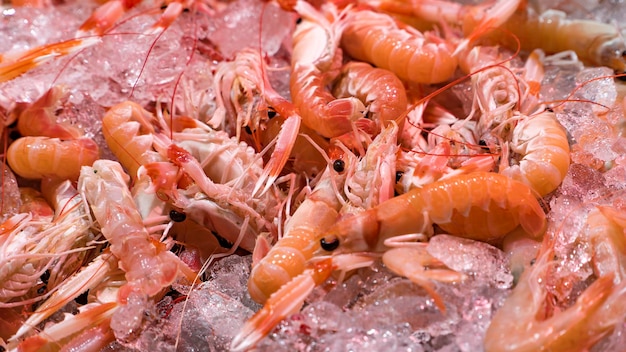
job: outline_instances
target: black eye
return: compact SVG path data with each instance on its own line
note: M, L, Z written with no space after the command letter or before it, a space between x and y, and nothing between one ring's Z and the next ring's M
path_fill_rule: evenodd
M250 127L249 126L245 126L244 129L246 133L251 135L252 133L252 131Z
M339 159L338 159L333 162L333 168L335 171L340 173L344 171L345 167L345 163L343 160Z
M546 111L553 113L555 111L550 107L546 107Z
M616 72L616 73L618 76L617 75L617 79L621 81L626 81L626 72Z
M399 182L402 177L404 173L405 172L399 171L397 171L395 175L396 183Z
M320 244L323 250L324 249L326 251L332 251L338 248L339 244L339 239L335 238L329 242L327 242L326 238L322 238L320 241Z
M296 24L300 24L301 23L303 19L300 17L296 20Z
M169 214L170 217L172 221L177 222L181 222L185 221L186 217L186 214L183 212L179 212L175 210L171 210Z
M270 108L269 108L267 112L267 114L268 118L272 119L273 118L277 115L276 111Z

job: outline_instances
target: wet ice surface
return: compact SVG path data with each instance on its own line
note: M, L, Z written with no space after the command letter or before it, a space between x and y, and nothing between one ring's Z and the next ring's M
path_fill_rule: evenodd
M494 281L494 277L510 277L503 254L493 247L473 241L460 241L442 235L431 251L446 255L447 259L470 277L466 282L457 284L436 284L436 290L446 302L445 315L434 305L433 301L421 287L388 271L381 263L359 270L338 286L333 279L318 289L308 298L306 307L299 313L287 318L266 338L257 347L258 351L347 351L351 350L440 351L475 351L481 349L483 337L492 315L505 298L511 283L505 284L501 281ZM232 255L217 262L211 270L210 278L192 291L188 298L174 301L168 296L157 305L160 316L147 323L138 339L127 343L115 342L106 350L128 350L193 351L206 350L219 351L228 349L231 340L245 322L260 306L252 301L247 292L247 286L251 257ZM437 247L446 247L452 250L447 254ZM495 265L483 265L486 260Z

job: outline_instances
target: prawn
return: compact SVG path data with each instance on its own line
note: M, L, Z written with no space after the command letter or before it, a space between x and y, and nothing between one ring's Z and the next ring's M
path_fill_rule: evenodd
M127 185L129 178L119 163L104 159L95 161L93 167L82 167L78 185L79 190L90 206L103 234L109 242L111 252L119 259L121 268L125 271L128 284L122 288L121 296L122 303L126 303L126 298L133 292L149 296L153 296L172 283L181 273L192 280L195 275L175 254L167 250L164 244L153 239L148 232L145 227Z
M390 237L416 233L430 234L434 231L431 225L435 224L448 233L466 238L484 241L493 241L499 239L519 226L531 237L541 237L546 229L546 220L544 212L528 186L505 176L493 173L476 172L467 174L458 175L414 189L402 195L393 198L359 214L342 219L319 238L324 252L350 253L357 252L382 252L387 249L386 242Z
M348 151L340 158L334 160L332 169L328 167L311 193L298 207L292 216L287 220L283 237L267 252L265 243L261 237L255 249L255 256L261 259L254 263L248 286L251 297L259 303L264 303L270 295L295 277L303 272L316 249L315 236L331 227L339 216L340 212L346 209L352 211L356 208L367 207L371 204L378 204L381 199L387 199L393 195L391 178L395 168L394 160L389 160L395 153L398 127L392 124L372 142L367 154L360 161ZM348 202L337 194L342 189Z
M268 298L282 286L304 271L307 261L312 258L316 245L314 239L318 233L327 229L336 221L342 204L337 198L335 189L341 187L345 181L345 177L329 168L321 175L321 179L309 196L302 202L294 213L285 224L285 232L282 238L266 253L261 253L263 247L255 248L255 256L263 258L254 263L248 283L248 290L252 298L259 303L265 303Z
M327 138L337 137L353 131L353 123L363 116L364 106L360 100L354 97L336 99L325 87L327 82L337 75L337 66L341 59L341 52L338 48L343 24L340 14L336 13L337 9L329 3L322 7L332 19L332 23L310 5L303 1L298 1L295 9L303 18L302 22L298 24L293 36L292 66L290 80L290 91L293 103L301 114L303 124Z
M57 138L39 137L21 137L14 141L9 147L7 151L7 160L12 170L19 175L25 178L36 179L40 179L46 176L53 176L58 178L75 180L79 177L81 167L92 165L99 156L99 149L97 144L92 140L88 138L82 138L71 140L61 140Z
M455 48L454 44L431 33L422 33L410 27L401 25L388 15L367 10L361 11L352 11L347 15L345 28L341 40L341 47L352 57L359 60L368 62L380 68L389 70L397 75L400 79L411 82L429 84L444 82L452 76L457 67L458 61L453 54Z
M547 110L534 116L522 117L513 130L512 140L509 145L512 152L520 156L516 164L501 169L500 173L527 184L542 197L555 190L561 183L567 174L570 163L570 149L566 131L557 119L554 112Z
M367 63L357 62L351 62L342 66L340 77L335 84L333 90L333 95L338 98L343 98L353 96L362 101L366 107L370 120L374 123L374 127L369 129L363 128L362 129L370 132L369 134L373 135L378 133L382 127L393 121L402 129L403 123L402 114L406 111L408 102L405 89L403 84L391 71L373 67Z
M56 189L50 192L56 199L57 210L53 222L48 222L34 219L32 214L19 214L10 218L2 226L3 232L0 236L0 280L3 284L0 290L0 305L6 306L27 304L33 300L27 296L28 292L36 288L39 279L43 272L49 269L51 275L48 281L48 288L52 289L67 276L66 271L75 266L70 255L74 252L84 252L93 247L88 247L86 243L89 237L88 232L90 224L79 200L75 198L76 193L69 181L65 181ZM20 297L21 302L10 302Z
M500 27L505 31L497 30L484 39L500 43L515 50L520 44L522 50L530 50L540 48L549 53L556 53L569 50L573 50L581 61L597 66L607 66L619 73L626 71L626 44L617 27L613 25L590 20L574 19L568 19L564 12L553 10L549 10L541 14L536 14L529 6L524 10L518 10ZM504 34L508 31L513 34L517 40L512 39L510 35Z
M623 232L626 225L626 217L623 212L607 206L597 206L589 212L584 228L586 232L580 237L591 246L593 270L597 278L590 286L585 289L572 306L560 311L554 312L552 316L546 316L548 301L548 271L554 258L553 237L546 236L539 255L533 266L524 271L517 285L502 307L497 311L487 331L485 338L485 351L536 351L541 350L560 351L587 350L603 337L608 334L619 324L623 323L626 312L624 300L626 296L626 245Z

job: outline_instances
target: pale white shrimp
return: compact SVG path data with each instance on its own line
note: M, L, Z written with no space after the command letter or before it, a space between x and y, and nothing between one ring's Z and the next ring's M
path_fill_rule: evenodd
M129 178L119 163L103 159L95 162L93 167L84 167L81 171L78 187L83 196L89 204L103 234L109 242L111 252L119 259L121 268L125 271L128 284L122 289L121 300L123 304L131 292L152 297L175 281L182 274L192 279L195 275L174 253L167 250L164 244L152 238L145 227L127 185Z

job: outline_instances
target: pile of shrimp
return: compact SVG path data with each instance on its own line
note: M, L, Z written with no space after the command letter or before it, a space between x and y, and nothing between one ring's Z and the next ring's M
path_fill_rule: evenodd
M389 349L390 345L411 350L561 351L617 349L623 347L626 307L626 90L621 82L626 73L626 43L618 25L602 19L586 19L521 0L494 0L469 4L444 0L377 0L345 1L265 0L77 1L3 1L0 50L0 140L3 144L0 213L0 348L12 351L61 350L311 350ZM236 312L213 320L206 339L188 331L202 301ZM243 269L235 280L247 283L246 292L219 291L212 283L231 262ZM217 325L232 318L235 329Z

